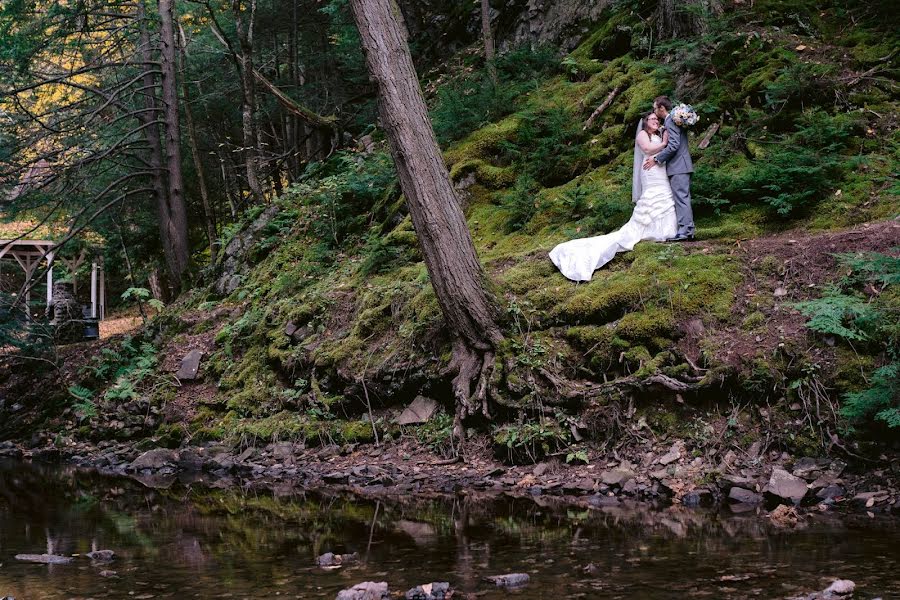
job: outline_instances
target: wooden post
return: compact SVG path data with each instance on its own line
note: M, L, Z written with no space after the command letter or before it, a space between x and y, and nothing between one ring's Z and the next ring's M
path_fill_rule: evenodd
M97 303L98 281L98 272L96 259L92 261L91 282L91 290L90 294L91 302L91 318L97 318Z
M99 276L99 301L100 303L99 320L105 320L106 295L105 282L105 265L101 258Z
M53 272L53 259L54 257L53 252L49 252L46 258L48 266L47 271L47 276L46 283L47 287L46 296L47 300L46 303L48 308L50 307L52 300Z

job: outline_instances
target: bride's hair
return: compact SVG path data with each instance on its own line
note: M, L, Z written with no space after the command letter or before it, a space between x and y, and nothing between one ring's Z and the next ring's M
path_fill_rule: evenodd
M654 111L650 111L644 114L642 118L643 122L643 130L647 133L649 138L652 133L649 128L649 118L652 116L656 116ZM657 127L657 132L660 128L662 127Z

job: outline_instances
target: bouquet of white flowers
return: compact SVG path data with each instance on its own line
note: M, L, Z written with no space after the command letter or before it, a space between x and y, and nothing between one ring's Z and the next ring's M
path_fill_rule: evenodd
M693 126L700 120L698 115L691 105L685 104L682 103L674 107L671 113L672 118L674 123L680 127L689 128Z

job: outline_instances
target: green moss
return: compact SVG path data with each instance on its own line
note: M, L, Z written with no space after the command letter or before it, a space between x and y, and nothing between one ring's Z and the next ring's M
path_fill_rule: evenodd
M478 159L485 160L499 153L502 142L513 140L519 125L519 118L513 115L497 123L488 125L472 134L445 152L445 161L450 166L465 160Z
M761 326L766 322L766 315L759 311L756 311L749 314L743 319L741 327L747 331L751 331Z
M502 189L511 185L515 182L517 175L515 170L510 167L503 167L495 166L481 159L471 158L462 160L454 164L450 172L451 179L456 183L468 175L474 173L477 181L489 189Z

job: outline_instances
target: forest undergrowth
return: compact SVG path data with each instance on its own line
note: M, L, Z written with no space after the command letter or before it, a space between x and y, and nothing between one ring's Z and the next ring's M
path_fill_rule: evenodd
M584 462L591 447L613 448L642 427L682 437L699 446L709 442L709 423L728 435L719 442L742 448L765 436L769 447L805 456L828 452L875 455L896 441L900 418L900 244L896 75L899 41L874 15L802 2L768 2L715 17L705 35L653 44L638 12L619 2L576 50L561 58L552 48L514 49L497 57L498 84L491 81L476 47L457 54L450 68L423 80L437 134L497 303L505 338L491 380L493 421L472 419L469 433L488 437L499 454L516 461L537 461L550 454ZM312 444L372 442L412 435L392 422L396 410L421 394L443 405L438 415L413 434L420 443L449 456L457 451L450 435L452 400L446 371L451 347L385 143L375 128L373 141L310 165L299 181L226 232L218 265L202 275L204 285L186 293L136 334L108 342L101 352L61 371L59 413L43 413L46 430L86 439L144 439L167 447L216 439L243 446L290 439ZM629 219L633 139L637 122L660 93L694 105L703 118L692 135L697 242L681 244L641 243L578 286L564 279L546 254L559 241L612 231ZM200 381L180 383L172 376L182 355L194 348L204 351ZM609 98L608 108L587 125L595 108Z

